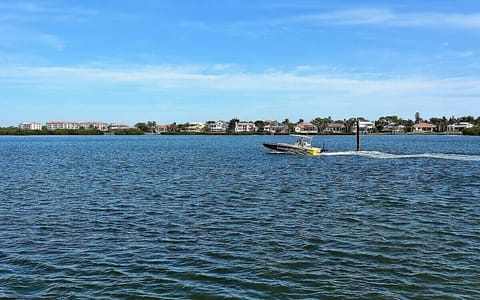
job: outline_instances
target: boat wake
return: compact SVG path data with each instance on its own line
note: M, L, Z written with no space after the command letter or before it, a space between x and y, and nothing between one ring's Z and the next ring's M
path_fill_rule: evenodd
M385 159L400 159L421 158L425 158L444 159L449 160L472 161L480 161L480 155L449 154L445 153L434 153L412 154L394 154L376 151L346 151L344 152L330 152L322 153L322 156L359 156L372 158Z

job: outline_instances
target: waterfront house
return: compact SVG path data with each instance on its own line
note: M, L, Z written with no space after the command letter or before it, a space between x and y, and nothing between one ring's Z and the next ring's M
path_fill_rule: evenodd
M309 122L301 122L297 124L294 129L295 133L310 134L314 134L318 133L318 127L313 124Z
M436 127L435 125L428 123L420 123L413 125L412 130L413 133L433 133Z
M267 121L264 123L266 123L264 127L264 132L272 133L283 134L288 132L288 126L277 121Z
M18 125L19 130L20 129L25 130L40 130L42 129L42 125L40 123L34 122L23 122Z
M155 126L154 132L157 133L165 133L169 132L170 129L170 125L166 124L161 124L163 125L159 125Z
M253 122L236 122L235 125L235 131L236 133L249 132L254 132L258 129L257 128Z
M375 127L375 123L371 121L359 121L359 125L358 123L359 128L359 132L363 134L371 133L373 132ZM352 127L352 132L355 133L357 132L357 124L355 123Z
M406 129L404 125L399 125L394 122L391 122L386 125L385 125L381 131L382 133L399 134L404 134Z
M87 121L79 124L79 128L90 129L94 129L104 131L108 131L108 127L109 127L108 123L103 122L99 121Z
M185 132L194 133L201 133L205 131L206 125L205 123L199 122L190 122L192 123L187 123L184 129Z
M79 129L79 123L72 121L48 121L46 124L46 126L48 130L56 130L60 129L75 130Z
M109 126L109 130L116 131L114 130L128 129L132 128L131 126L123 124L117 123L111 123Z
M224 121L218 120L220 121L208 121L206 124L206 131L212 133L225 133L227 129L227 123Z
M345 125L340 123L330 123L328 124L327 124L325 129L324 130L325 134L326 133L338 134L345 133L346 129Z
M458 122L460 123L452 124L447 126L447 133L457 133L461 132L465 129L474 127L474 125L468 122Z

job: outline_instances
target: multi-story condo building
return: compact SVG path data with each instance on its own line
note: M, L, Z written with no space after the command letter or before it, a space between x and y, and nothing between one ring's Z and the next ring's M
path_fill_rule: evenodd
M34 122L23 122L19 124L18 128L24 130L40 130L42 129L42 125L40 123Z
M87 121L79 124L80 129L81 128L88 129L95 129L103 131L108 131L108 127L109 127L108 123L103 122L99 121Z
M48 130L67 129L79 129L79 123L72 121L50 121L46 123L46 125Z

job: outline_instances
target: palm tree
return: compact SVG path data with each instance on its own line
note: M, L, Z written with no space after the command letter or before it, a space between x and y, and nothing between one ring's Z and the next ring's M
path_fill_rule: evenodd
M281 123L287 127L287 133L293 132L293 129L295 125L290 122L288 118L287 118Z
M420 113L418 112L416 112L415 115L415 124L418 124L424 120L420 117Z
M235 119L231 119L228 124L227 131L229 133L234 133L235 131L236 125L239 121L239 119L237 118L233 118Z
M147 127L148 126L151 133L153 133L155 129L156 125L156 122L154 121L148 121L147 123Z

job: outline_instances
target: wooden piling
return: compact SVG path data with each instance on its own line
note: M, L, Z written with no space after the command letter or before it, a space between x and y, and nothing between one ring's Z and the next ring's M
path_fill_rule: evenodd
M360 131L359 120L357 117L356 124L356 150L357 152L360 151Z

